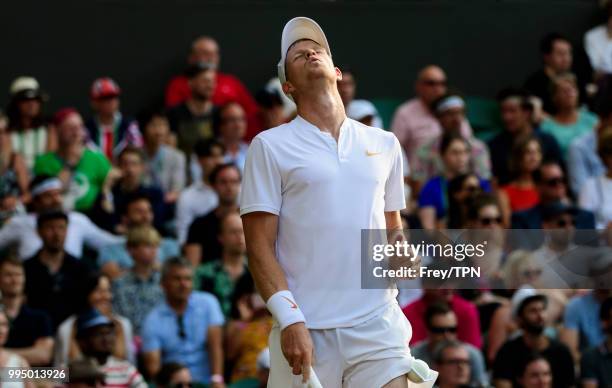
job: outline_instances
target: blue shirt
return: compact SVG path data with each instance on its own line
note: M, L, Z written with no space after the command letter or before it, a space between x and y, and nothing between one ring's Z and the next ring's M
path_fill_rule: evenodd
M599 317L600 303L596 300L593 291L583 296L571 298L565 309L564 316L564 326L568 329L576 330L579 335L579 349L582 351L588 348L598 346L603 342L604 338Z
M162 364L169 362L178 362L188 367L194 381L209 384L211 375L209 360L207 349L207 331L210 326L220 326L224 324L224 317L216 297L211 294L203 292L193 292L190 296L183 317L183 325L184 339L179 336L181 329L178 322L179 318L174 310L164 302L155 307L146 317L142 328L143 352L161 351Z
M441 176L436 177L432 178L425 184L419 196L418 203L419 208L428 207L434 207L436 211L436 216L438 220L445 216L448 209L447 190L447 180ZM491 192L490 183L486 180L480 179L480 186L483 191L487 192Z
M584 183L588 178L600 176L604 174L606 170L597 152L597 137L595 131L592 131L574 140L569 147L567 163L570 185L573 192L578 195Z
M123 269L130 269L133 265L133 260L127 250L126 243L122 243L118 244L108 245L100 249L99 253L98 264L100 267L109 262L115 262ZM177 241L173 239L163 238L158 248L157 259L160 263L164 261L168 258L175 257L180 255L180 249Z

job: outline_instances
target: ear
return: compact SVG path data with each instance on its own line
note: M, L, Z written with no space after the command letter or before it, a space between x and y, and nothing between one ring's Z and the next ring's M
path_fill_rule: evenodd
M294 92L295 91L295 87L288 81L286 81L286 82L282 84L282 89L285 94L290 94Z
M342 80L342 74L341 70L337 67L335 67L335 69L337 76L337 81Z

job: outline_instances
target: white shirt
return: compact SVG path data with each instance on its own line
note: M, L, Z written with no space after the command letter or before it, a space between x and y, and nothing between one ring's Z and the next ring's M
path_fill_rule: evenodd
M107 245L121 243L125 241L124 237L114 235L101 229L97 226L84 214L72 211L68 213L68 223L66 239L64 245L65 249L68 253L76 258L81 258L82 254L83 246L85 244L97 250ZM18 254L21 259L25 260L35 255L42 247L42 242L36 230L37 215L33 214L25 214L12 217L0 230L0 249L3 249L14 243L18 246Z
M612 39L609 38L606 25L600 25L586 32L584 38L584 46L593 69L600 72L608 73L612 73Z
M178 199L176 209L176 227L179 244L185 243L190 225L196 217L206 214L218 206L218 197L215 191L209 186L205 184L200 180L190 186L181 193Z
M384 289L361 289L361 229L385 229L384 211L396 211L405 208L403 182L401 148L396 136L380 129L369 127L347 118L340 129L338 145L334 138L298 116L289 123L263 132L256 136L249 148L240 200L241 215L261 211L278 215L277 257L286 277L289 287L306 318L307 328L322 329L354 326L372 317L396 299L397 292L394 285Z
M612 179L605 176L600 176L598 177L590 178L585 181L579 195L579 206L584 209L593 212L595 216L596 224L596 229L605 229L608 223L612 221Z

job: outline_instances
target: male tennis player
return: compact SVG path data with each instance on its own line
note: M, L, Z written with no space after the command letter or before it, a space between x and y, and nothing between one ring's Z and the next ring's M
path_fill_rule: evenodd
M401 153L399 142L392 133L366 126L346 117L336 84L343 74L332 62L330 47L322 30L311 18L299 17L287 22L282 34L281 55L277 70L284 90L296 103L298 116L289 123L262 132L253 141L248 152L240 201L249 259L249 266L258 289L277 322L270 335L271 367L268 388L291 388L294 376L302 375L303 381L309 381L311 364L324 388L399 388L408 386L406 375L411 368L412 359L408 346L412 328L395 300L397 290L391 284L388 289L361 289L361 229L402 229L399 211L405 207Z

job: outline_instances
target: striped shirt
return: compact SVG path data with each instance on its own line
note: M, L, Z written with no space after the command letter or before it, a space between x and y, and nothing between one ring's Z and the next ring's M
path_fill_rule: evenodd
M127 361L116 358L112 356L109 356L106 363L102 365L101 369L105 375L105 382L104 387L111 388L147 388L148 386L142 376L134 366Z

